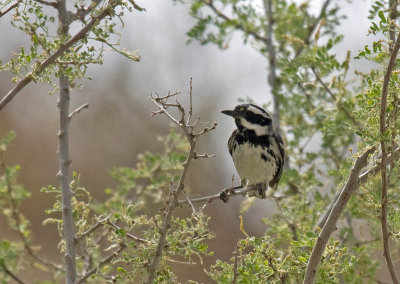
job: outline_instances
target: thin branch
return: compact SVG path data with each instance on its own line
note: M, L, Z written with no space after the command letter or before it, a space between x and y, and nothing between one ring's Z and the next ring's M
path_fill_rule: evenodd
M43 5L49 6L54 8L57 9L58 9L59 2L53 2L42 0L34 0L37 2Z
M133 235L127 232L126 235L129 238L137 242L144 243L150 243L150 241ZM115 224L110 220L108 218L107 223L107 224L117 230L120 230L121 228Z
M250 187L243 190L240 190L236 191L236 189L244 188L242 186L238 186L236 187L228 188L223 190L219 193L212 195L196 198L192 198L190 199L192 203L192 204L199 203L210 203L214 200L221 200L225 202L226 203L230 197L239 196L243 196L247 195L245 194L255 189ZM189 204L190 203L186 200L178 200L178 206L185 205Z
M97 221L96 224L91 227L82 233L76 236L75 237L75 243L77 243L82 239L86 237L93 232L102 226L104 226L105 223L109 221L109 219L111 216L111 214L106 217Z
M11 207L11 212L19 238L20 238L27 253L34 259L44 265L55 270L63 272L66 271L62 267L40 256L33 251L29 242L26 235L21 230L21 219L17 204L12 195L12 190L13 192L12 186L9 179L8 180L7 176L5 180L7 188L7 192L9 199ZM1 159L0 164L4 172L6 171L6 166L3 159Z
M23 284L28 283L22 280L18 277L11 271L8 268L5 264L3 260L0 265L3 271L9 276L16 282L19 284Z
M120 247L110 255L100 261L98 265L90 270L80 278L77 280L76 284L83 283L87 280L87 278L94 274L103 266L109 263L116 257L126 248L126 244L122 243L118 246Z
M267 38L264 37L257 33L256 31L250 30L244 25L240 24L239 20L238 23L234 27L248 34L253 36L256 39L265 43L267 42ZM226 15L221 11L217 9L214 5L213 0L202 0L203 3L211 8L214 13L219 17L224 20L228 22L233 22L233 20Z
M274 24L272 8L272 0L264 0L263 2L267 20L268 21L267 28L267 39L265 43L268 51L269 72L268 77L268 82L271 88L273 100L273 112L272 116L276 132L277 131L280 135L282 132L280 122L280 105L279 101L277 97L277 92L279 87L278 84L278 80L276 70L276 55L275 48L273 44L273 24ZM289 160L285 161L286 166L288 166Z
M327 243L329 239L332 234L336 229L336 225L339 218L352 194L358 186L360 181L359 176L361 171L367 164L369 155L375 151L375 146L365 151L362 155L358 157L350 173L349 177L331 211L328 218L319 235L313 248L307 267L303 284L310 284L314 283L318 265Z
M274 198L274 200L278 210L286 222L288 226L288 227L291 231L292 232L292 236L293 240L298 241L297 228L295 224L291 221L288 218L284 213L282 208L279 202L279 198Z
M196 213L196 210L192 202L190 197L189 196L186 192L184 192L185 196L186 199L190 206L191 206L193 214L194 213Z
M311 40L311 37L314 32L316 28L320 22L325 16L326 15L326 11L329 5L331 0L326 0L321 8L320 13L318 17L314 23L310 26L308 28L308 33L303 45L296 51L295 58L297 58L302 52L307 45L310 44Z
M383 254L385 258L387 266L389 270L393 283L397 284L400 283L393 262L391 258L389 244L389 232L387 218L388 197L387 194L388 188L389 178L386 171L387 167L387 163L388 155L386 147L385 135L386 129L386 118L387 98L389 86L390 79L400 47L400 32L391 53L391 55L384 78L381 97L380 112L380 122L381 144L382 157L381 166L381 178L382 182L381 203L381 225L383 246L384 252Z
M192 82L192 78L190 78L190 89L189 94L190 98L189 109L187 121L186 123L189 125L192 117L193 112L192 101L192 88L193 90Z
M83 38L92 28L93 26L98 25L100 20L101 20L111 13L112 9L117 5L118 1L113 2L113 4L107 7L102 11L91 19L81 30L68 40L64 43L52 54L35 67L34 70L29 73L22 79L1 99L0 104L0 112L21 90L33 80L35 76L40 75L46 68L54 63L60 56L77 42Z
M183 168L176 186L171 191L172 195L172 199L166 209L167 212L163 221L159 239L152 261L149 267L149 272L146 284L152 284L155 278L159 263L160 263L163 251L166 245L166 239L172 219L174 211L179 204L179 197L185 186L184 185L189 167L195 156L195 148L197 139L202 135L216 127L216 124L210 127L206 127L201 131L195 134L193 127L191 127L189 118L187 120L185 109L181 106L177 100L175 104L168 103L167 100L171 95L170 93L165 97L157 97L151 96L150 100L160 109L156 112L152 112L155 114L164 114L180 127L184 133L190 145L190 149L183 164ZM177 109L179 113L179 118L174 118L167 110L168 107L173 107ZM192 100L190 100L190 110L192 107ZM192 97L192 88L190 91L190 97Z
M368 180L370 176L376 174L380 171L381 167L380 164L375 165L359 175L359 184L363 184L364 183ZM329 216L334 205L339 197L341 193L341 191L339 191L335 196L333 200L324 214L320 219L316 227L321 228L323 228ZM389 157L393 155L397 157L399 156L397 156L400 152L400 147L398 147Z
M325 90L330 96L332 100L336 102L337 101L337 97L336 96L321 78L319 74L316 71L314 67L311 68L311 69L315 76L318 82L322 85ZM350 120L357 128L361 130L362 128L360 124L359 123L349 111L339 102L337 102L337 105L338 109L342 111Z
M22 0L18 0L3 12L0 11L0 18L15 8L22 2Z
M85 103L85 104L79 107L72 112L68 115L69 119L70 119L75 115L81 112L83 109L88 108L89 108L89 104L87 103Z
M85 7L83 5L79 7L75 13L72 13L72 16L70 20L71 21L74 19L78 19L82 21L83 21L85 17L99 5L102 0L93 0L89 6Z

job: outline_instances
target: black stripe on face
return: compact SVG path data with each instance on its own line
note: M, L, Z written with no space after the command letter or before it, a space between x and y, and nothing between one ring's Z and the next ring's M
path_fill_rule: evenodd
M266 126L271 125L272 121L271 118L266 116L266 115L257 114L251 111L247 111L244 117L250 123L262 126Z

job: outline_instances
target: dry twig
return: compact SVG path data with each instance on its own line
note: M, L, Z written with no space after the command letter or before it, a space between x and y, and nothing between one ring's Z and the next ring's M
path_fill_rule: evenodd
M176 100L175 104L168 101L171 97L175 97L180 93L168 93L168 96L161 97L156 94L155 96L151 95L150 99L158 108L158 110L153 112L152 115L163 114L167 116L167 117L181 128L185 135L190 145L190 149L183 164L183 168L176 186L171 191L172 199L167 206L166 213L160 232L160 237L153 258L149 267L149 274L146 283L152 284L155 278L159 263L162 256L163 250L166 246L166 239L174 211L179 204L179 197L185 187L184 183L187 175L190 164L195 157L195 148L198 138L202 135L216 128L216 123L197 132L195 130L198 120L195 123L191 124L189 116L191 116L192 108L192 81L190 81L190 98L189 115L187 116L184 107ZM168 108L173 108L177 110L180 116L176 119L168 110ZM190 203L187 199L186 202Z

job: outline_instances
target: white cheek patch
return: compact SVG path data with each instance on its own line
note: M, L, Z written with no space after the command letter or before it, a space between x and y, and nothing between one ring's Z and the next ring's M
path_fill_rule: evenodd
M257 124L253 124L249 122L243 118L240 118L242 126L245 128L249 129L254 130L257 136L259 136L266 135L268 132L268 128L265 126L261 126Z

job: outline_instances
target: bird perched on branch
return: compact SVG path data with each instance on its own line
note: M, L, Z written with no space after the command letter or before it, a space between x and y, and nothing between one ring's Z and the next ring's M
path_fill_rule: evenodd
M223 110L221 112L234 118L237 129L234 130L228 141L228 148L241 179L241 183L242 187L250 186L255 188L253 191L249 192L249 196L255 196L259 198L265 198L274 192L281 177L284 161L284 154L283 141L280 135L274 131L272 118L265 110L260 107L253 104L239 104L232 110ZM270 188L267 193L268 185ZM220 197L226 202L223 197Z

